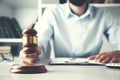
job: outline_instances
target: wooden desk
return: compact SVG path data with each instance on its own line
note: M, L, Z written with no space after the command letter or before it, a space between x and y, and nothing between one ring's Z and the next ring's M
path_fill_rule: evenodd
M1 62L0 65L0 80L120 80L120 69L111 69L104 66L74 66L76 65L72 66L54 66L46 65L46 66L48 70L48 72L47 73L37 74L17 74L11 73L10 74L9 69L14 62Z

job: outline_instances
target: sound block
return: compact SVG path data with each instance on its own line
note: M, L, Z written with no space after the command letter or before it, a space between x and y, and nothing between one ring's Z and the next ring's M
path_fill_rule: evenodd
M25 65L15 64L11 66L13 67L10 68L10 70L11 73L15 73L28 74L39 73L43 73L47 72L47 70L44 65L39 64L39 65L34 64L36 65Z

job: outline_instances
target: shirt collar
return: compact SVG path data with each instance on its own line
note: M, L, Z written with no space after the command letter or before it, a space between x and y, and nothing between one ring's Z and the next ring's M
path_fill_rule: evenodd
M92 18L94 17L95 10L93 6L88 5L88 9L87 10L84 14L79 17L84 18L86 17L89 16ZM75 15L71 12L69 5L69 2L67 2L65 6L65 10L66 8L65 13L67 18L69 18Z

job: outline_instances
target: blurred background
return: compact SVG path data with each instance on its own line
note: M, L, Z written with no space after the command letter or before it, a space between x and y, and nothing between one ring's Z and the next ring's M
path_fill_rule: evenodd
M18 55L20 50L22 47L22 38L21 40L22 34L21 35L22 31L23 30L30 25L36 22L37 19L41 17L43 12L44 12L44 9L48 7L52 7L56 5L57 4L61 3L61 4L66 2L66 0L0 0L0 47L5 46L10 46L11 52L14 55ZM116 19L120 20L120 4L120 0L87 0L92 3L91 4L91 5L103 8L108 8L110 12ZM111 51L112 49L108 42L107 41L103 35L104 42L103 46L101 50L101 52L106 51ZM50 46L48 46L48 48L47 55L50 50Z

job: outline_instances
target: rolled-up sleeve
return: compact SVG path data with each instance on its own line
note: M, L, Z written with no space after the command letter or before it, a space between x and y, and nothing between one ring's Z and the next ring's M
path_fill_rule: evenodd
M108 12L106 12L106 29L105 34L111 45L114 50L120 50L120 22L119 22L120 20L120 16L114 16Z

